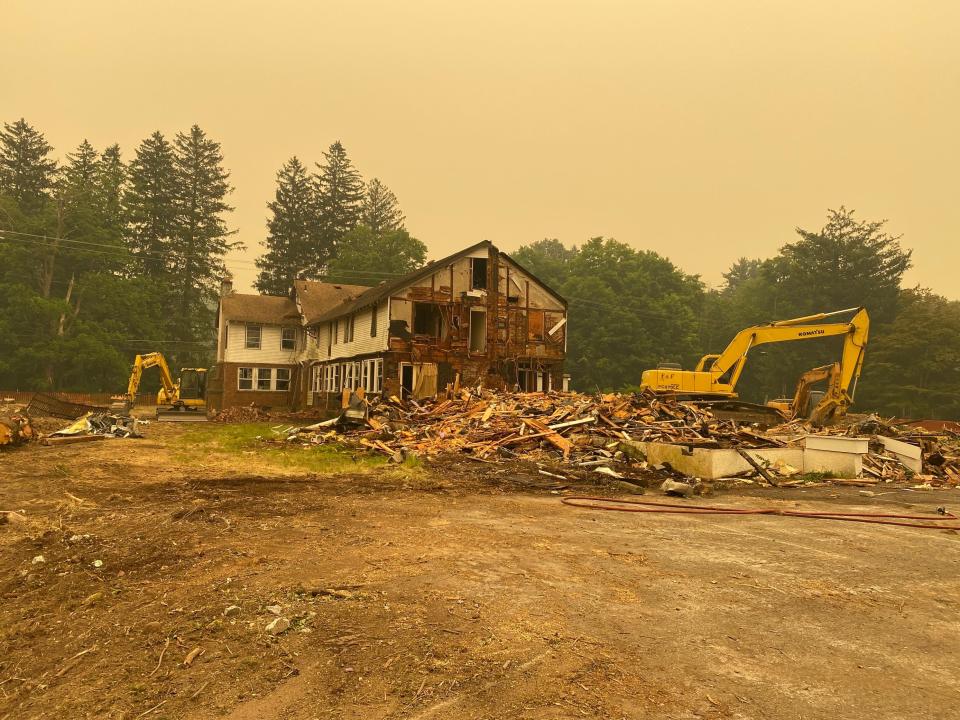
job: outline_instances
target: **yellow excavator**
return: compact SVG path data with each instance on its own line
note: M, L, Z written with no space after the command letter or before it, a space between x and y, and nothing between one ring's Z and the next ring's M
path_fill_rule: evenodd
M692 372L673 367L663 367L642 372L641 387L660 395L666 395L704 402L722 411L756 410L776 413L782 419L808 418L817 425L829 424L843 416L852 403L857 381L861 372L869 328L869 318L865 308L857 307L754 326L740 331L722 353L704 355ZM748 353L752 348L763 344L817 339L837 336L845 338L840 362L810 370L800 377L794 399L773 401L765 406L751 406L737 401L736 385L744 368ZM826 379L827 385L821 398L814 394L813 386ZM835 317L852 313L852 318L845 322L832 321ZM810 407L814 398L817 404Z
M207 421L206 404L206 378L207 370L203 368L182 368L179 380L174 381L165 358L160 352L154 352L142 355L137 355L134 361L126 393L111 399L121 402L123 411L130 412L135 402L144 370L155 366L159 368L161 384L157 397L157 421L186 421L203 422Z

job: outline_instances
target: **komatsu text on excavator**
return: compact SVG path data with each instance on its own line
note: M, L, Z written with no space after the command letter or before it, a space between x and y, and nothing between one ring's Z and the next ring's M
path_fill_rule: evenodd
M866 309L858 307L754 326L740 331L722 353L705 355L692 372L666 366L643 372L640 387L658 394L675 396L697 401L704 401L721 409L726 405L733 407L747 404L734 402L737 397L736 387L750 350L760 344L807 340L844 335L843 351L839 362L810 370L801 377L793 400L776 400L767 405L783 419L807 417L816 425L830 424L844 415L853 401L856 384L862 368L869 327L869 319ZM827 387L814 407L810 407L813 398L812 385L827 380ZM852 318L845 322L836 322L831 319L852 313Z
M165 358L160 352L136 355L130 376L126 393L113 399L120 401L127 412L132 408L136 400L142 376L143 370L155 366L159 368L161 384L157 397L157 419L161 421L206 421L206 368L182 368L179 380L174 381Z

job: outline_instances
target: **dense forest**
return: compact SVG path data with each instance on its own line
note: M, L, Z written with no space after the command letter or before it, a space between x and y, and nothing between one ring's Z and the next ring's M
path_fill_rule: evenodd
M100 150L83 141L59 163L42 133L21 119L0 131L0 389L114 391L122 387L134 353L161 349L176 367L208 364L212 357L216 299L228 252L241 248L228 224L230 184L220 145L196 126L168 138L158 131L143 140L126 162L117 144ZM511 255L567 298L570 304L569 371L578 390L621 389L637 386L642 371L665 361L692 367L701 354L720 351L738 330L751 324L864 305L872 319L870 343L857 397L857 407L899 416L960 418L960 304L923 289L903 286L912 255L882 222L862 220L843 207L829 212L822 229L801 230L770 259L738 258L724 275L723 287L713 290L663 257L610 238L593 238L574 248L548 238L522 247ZM284 294L295 276L371 285L424 265L428 248L408 232L396 197L380 179L364 180L338 141L312 167L293 156L277 172L275 197L267 205L266 252L256 260L258 291ZM739 387L744 398L757 401L790 395L799 373L837 358L838 340L764 346L752 353Z

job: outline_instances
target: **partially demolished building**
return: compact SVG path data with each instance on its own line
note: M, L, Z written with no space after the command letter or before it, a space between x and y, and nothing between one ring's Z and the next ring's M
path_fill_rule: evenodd
M301 408L330 404L345 389L363 388L366 393L418 398L429 397L455 384L530 391L565 389L567 303L562 297L486 240L395 280L367 287L296 280L288 298L224 293L218 315L218 361L208 381L208 403L216 409L243 404Z

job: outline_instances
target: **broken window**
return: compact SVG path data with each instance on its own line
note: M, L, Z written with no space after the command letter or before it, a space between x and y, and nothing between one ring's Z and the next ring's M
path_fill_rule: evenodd
M487 278L488 258L471 258L471 289L487 289Z
M281 350L296 350L296 328L282 328L281 345Z
M238 370L238 390L253 390L253 368L247 367L240 367Z
M371 309L370 337L377 337L378 305L374 304Z
M413 302L413 333L416 335L425 335L433 337L440 337L442 326L442 314L439 305L434 303L429 303Z
M261 325L251 325L247 324L246 328L245 349L261 349Z
M347 343L352 342L354 338L355 316L351 315L345 320L344 335L344 342Z
M527 314L527 337L529 341L544 341L544 312L541 310L529 310Z
M285 391L289 390L290 382L290 368L276 368L276 380L275 389L278 391Z
M273 368L257 368L256 371L257 378L256 385L256 389L262 391L267 391L271 390Z
M335 345L338 343L339 327L339 322L335 320L331 322L331 330L332 344Z
M471 309L470 314L469 343L469 351L480 353L485 352L486 348L486 337L487 333L486 322L486 311L482 309Z

